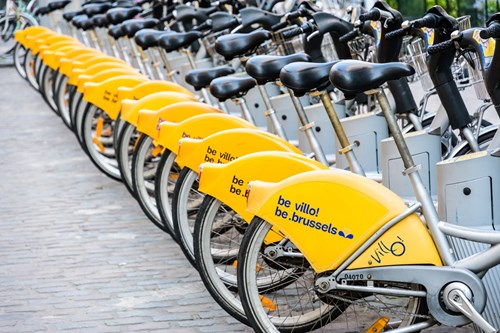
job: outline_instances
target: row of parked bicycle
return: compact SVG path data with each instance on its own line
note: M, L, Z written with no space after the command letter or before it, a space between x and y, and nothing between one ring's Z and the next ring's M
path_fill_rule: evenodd
M306 0L290 5L271 0L256 8L237 1L191 4L162 4L90 1L80 11L64 13L71 37L37 25L15 33L14 60L19 73L34 87L74 134L93 163L109 177L122 181L148 217L158 228L170 234L197 270L210 294L231 316L261 332L416 332L435 325L462 326L472 322L478 332L497 332L500 327L500 244L500 136L497 125L486 121L483 113L494 108L491 120L500 115L500 51L495 46L500 34L500 14L492 15L486 28L469 28L467 18L453 18L438 6L433 7L420 19L405 22L399 12L380 0L371 9L351 8L348 12L354 20L344 20ZM481 103L479 109L469 112L459 91L473 86ZM427 92L418 104L414 100L409 82L419 80ZM436 113L427 111L428 100L437 96L441 103ZM70 1L55 1L52 6L61 9ZM328 59L333 52L339 60Z

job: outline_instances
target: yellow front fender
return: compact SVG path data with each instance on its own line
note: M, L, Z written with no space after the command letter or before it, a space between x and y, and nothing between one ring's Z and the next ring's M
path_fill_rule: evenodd
M240 118L226 114L216 113L209 113L196 116L187 119L179 123L175 123L163 121L160 125L160 129L158 139L158 144L178 155L179 147L179 140L182 138L187 138L202 139L210 135L224 130L238 128L249 128L256 129L256 127L250 123ZM214 155L212 162L216 160Z
M222 113L219 109L204 103L192 101L188 102L181 102L164 107L158 110L153 110L141 109L138 115L137 130L149 136L155 140L157 140L159 136L160 124L165 121L176 123L183 121L194 116L209 113Z
M295 153L280 151L262 151L246 155L226 164L205 163L200 166L201 170L199 184L199 191L212 196L230 207L246 221L250 222L254 215L246 210L246 191L248 183L255 180L274 182L280 181L294 175L309 171L327 169L327 167L315 161ZM207 156L211 155L207 152Z
M141 75L139 72L126 63L110 61L105 61L103 62L99 62L87 67L77 68L81 65L77 62L72 70L68 82L70 84L78 87L79 91L82 92L83 90L85 81L81 78L84 76L90 76L92 77L101 73L108 70L115 69L120 69L127 70L128 74L123 75ZM96 80L92 82L97 82Z
M91 67L98 64L107 63L111 65L113 63L117 64L117 66L127 66L133 68L129 64L119 59L113 57L100 54L96 54L96 57L91 57L83 61L77 61L72 63L70 70L70 72L63 72L63 74L67 75L70 79L71 84L76 85L78 75L82 73L79 71L81 71ZM76 78L74 77L76 74Z
M61 65L62 61L66 59L72 59L79 58L81 55L93 53L95 54L95 50L89 48L83 45L80 47L74 47L70 49L64 51L58 50L54 55L56 64L58 69Z
M40 26L31 26L21 30L17 30L14 34L14 39L24 47L26 47L26 36L30 36L29 35L33 36L40 35L40 34L50 32L50 31L51 30L46 27Z
M118 99L120 102L116 104L110 112L114 114L118 114L121 108L121 101L128 99L131 100L138 100L154 93L171 91L174 92L184 93L191 96L195 98L194 94L179 85L166 81L158 81L147 81L140 84L136 86L130 87L120 87L118 90ZM140 118L140 114L138 117Z
M25 40L25 44L24 45L27 49L32 50L33 46L37 40L41 41L39 40L47 39L56 35L58 34L52 31L45 31L47 32L42 32L38 34L32 35L25 35L24 40Z
M81 64L90 59L95 57L102 56L102 53L94 49L90 49L82 49L80 55L75 56L71 58L65 58L61 59L59 68L59 72L70 78L73 70L74 65L79 63Z
M111 78L99 83L90 83L92 82L86 83L83 98L87 101L107 112L111 119L115 120L118 114L108 113L109 110L114 109L112 106L119 102L117 98L119 87L137 85L149 79L141 75L126 75Z
M142 76L140 73L135 71L129 67L125 66L121 66L113 68L107 68L102 65L102 69L96 73L87 75L83 74L78 76L77 91L84 94L85 88L85 84L91 82L102 82L108 79L120 76L127 76L131 75Z
M215 163L228 163L241 156L247 155L251 153L263 151L284 151L293 152L297 154L303 154L295 146L277 136L267 132L256 129L245 129L239 128L218 132L206 137L202 140L190 139L181 139L179 143L179 152L176 161L179 166L189 168L197 173L201 164L210 160Z
M157 92L159 93L154 93L137 100L123 100L121 105L120 116L121 119L137 127L139 112L142 109L158 110L166 106L181 102L194 101L195 99L192 94L187 95L179 92Z
M54 70L58 70L60 60L65 54L79 48L84 48L83 44L77 43L72 43L62 42L65 44L62 44L56 48L50 48L45 50L41 49L39 54L44 64Z
M119 97L123 99L128 99L137 100L153 93L162 92L177 92L192 96L194 98L196 97L192 92L178 84L171 82L167 81L155 80L151 80L138 85L134 87L129 87L121 88L119 92Z
M291 177L279 183L250 182L247 211L266 220L293 242L309 262L317 273L334 270L360 247L372 235L386 223L406 210L406 206L401 198L380 184L363 177L342 170L328 170L311 172ZM441 261L436 248L427 230L415 213L394 226L385 233L361 256L348 267L352 269L356 268L395 265L412 265L416 264L441 265Z
M33 43L31 48L33 55L37 55L40 50L40 49L49 47L50 46L57 43L61 42L78 43L78 41L69 36L61 35L57 34L59 35L54 35L47 38L37 38Z

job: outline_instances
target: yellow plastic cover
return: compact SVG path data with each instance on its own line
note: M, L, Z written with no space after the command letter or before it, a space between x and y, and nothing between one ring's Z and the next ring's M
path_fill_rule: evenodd
M366 178L341 170L327 170L310 172L291 177L279 183L267 183L256 181L250 183L247 209L250 213L262 218L270 223L293 242L309 262L317 273L335 269L343 262L371 236L386 223L405 211L407 207L401 198L380 184ZM348 267L357 268L391 265L419 264L442 265L436 248L424 225L414 213L394 226Z
M110 56L103 55L100 53L98 53L94 56L82 61L77 61L72 63L71 71L62 73L69 77L70 77L71 84L76 85L76 80L73 76L73 71L76 69L84 69L100 63L112 63L110 62L131 66L120 60Z
M220 113L220 110L207 104L199 102L190 101L188 102L181 102L164 107L158 110L153 110L141 109L138 115L137 130L149 136L155 140L157 140L159 136L159 131L161 122L166 121L176 123L183 121L191 117L207 113Z
M17 30L14 34L14 36L15 40L25 47L26 47L26 43L25 39L27 35L35 36L40 34L49 32L50 31L48 28L41 26L31 26L21 30Z
M241 156L256 152L272 150L293 152L301 155L301 151L287 141L271 133L255 129L231 129L212 134L202 140L190 139L181 139L179 143L179 152L176 161L181 167L187 167L198 173L199 165L206 162L220 163L224 164L232 161Z
M128 75L124 76L120 76L111 78L99 83L88 83L86 84L83 98L87 101L95 105L105 111L111 119L115 120L118 114L109 112L114 104L118 103L117 95L119 87L130 86L134 86L147 80L146 77L139 75Z
M158 110L166 106L181 102L194 101L195 99L192 94L188 95L177 92L156 92L158 93L153 93L138 100L123 100L122 103L120 113L120 118L137 127L139 111L142 109Z
M132 71L127 67L121 67L106 69L106 67L102 67L101 70L93 74L91 74L95 71L89 72L89 75L82 74L78 76L77 91L84 94L85 88L85 84L89 82L94 82L99 83L111 78L119 76L124 76L133 75L142 76L138 72Z
M254 215L246 210L246 206L247 186L250 181L258 180L272 182L277 182L301 173L316 170L325 170L327 167L315 161L298 154L283 150L283 147L277 146L275 150L255 152L242 156L226 164L222 164L206 163L202 164L198 191L208 194L224 203L232 209L246 221L250 222ZM213 154L209 150L206 154L207 158L212 158L216 155L219 156L222 151Z
M240 118L226 114L214 113L209 113L196 116L187 119L179 123L175 123L163 121L160 125L160 130L157 142L163 147L177 154L179 149L179 140L182 138L187 138L202 139L210 135L224 130L238 128L251 128L256 129L256 127L250 123Z

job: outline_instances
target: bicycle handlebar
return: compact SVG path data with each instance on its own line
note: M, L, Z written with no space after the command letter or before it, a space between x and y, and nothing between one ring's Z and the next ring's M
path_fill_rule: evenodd
M369 11L360 15L359 18L359 20L363 22L366 21L378 21L382 17L381 12L378 8L374 8Z
M402 28L393 31L386 34L385 33L385 38L391 40L389 39L394 39L402 37L406 35L407 34L407 30Z
M354 30L345 34L339 38L339 41L343 43L353 40L355 38L360 35L360 33L358 29L356 27Z
M423 18L412 21L411 24L413 28L423 28L421 27L433 28L437 26L439 18L436 15L428 13L430 14L426 14Z
M292 38L301 34L304 33L302 29L303 28L298 27L285 31L282 35L284 39L287 39Z
M441 43L427 47L427 53L430 55L436 54L440 52L455 48L455 41L453 40L448 40Z
M272 31L276 31L284 28L288 26L288 22L287 21L283 21L283 22L278 23L272 26L271 25L271 29Z
M489 27L484 29L480 31L479 35L482 39L495 38L500 38L500 23L496 22L494 22L490 24Z

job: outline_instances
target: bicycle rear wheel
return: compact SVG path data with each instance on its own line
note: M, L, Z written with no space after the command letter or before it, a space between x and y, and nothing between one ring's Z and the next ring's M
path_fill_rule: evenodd
M18 43L17 43L14 49L13 58L15 67L20 76L24 79L27 79L24 64L27 52L26 48L20 44Z
M156 147L153 143L153 139L146 135L142 134L139 139L133 152L132 165L132 169L131 173L132 177L132 185L134 192L137 195L135 197L144 213L155 225L163 231L166 231L164 226L161 221L160 215L156 206L155 193L155 178L160 156L154 152Z
M195 260L201 278L205 286L212 296L221 307L232 316L244 324L249 324L239 297L236 273L237 259L241 241L247 224L238 214L225 204L211 196L207 194L200 208L196 220L193 237Z
M174 230L180 247L191 264L196 268L197 264L195 260L193 246L193 232L197 215L205 195L198 191L198 174L195 172L187 168L183 168L175 186L172 201L172 214Z
M370 293L346 291L339 291L323 294L316 292L315 281L318 276L304 258L283 256L272 259L265 249L272 244L266 244L265 239L268 233L275 233L267 222L259 218L254 218L246 232L242 242L238 259L238 283L242 303L250 323L257 332L364 332L382 317L386 317L390 320L385 329L393 329L409 326L427 317L427 307L424 298L403 296L399 297ZM375 286L397 290L420 290L419 286L410 284L373 281ZM295 274L293 283L280 285L284 279L292 277L289 271L293 267L302 269L301 274ZM268 279L274 281L274 285L268 289L260 287L258 280ZM289 242L284 247L294 249L294 245Z

